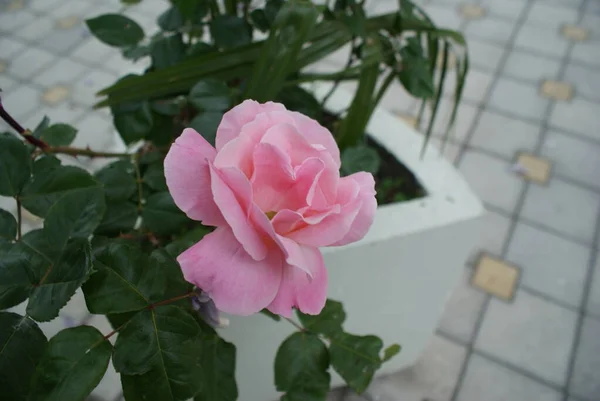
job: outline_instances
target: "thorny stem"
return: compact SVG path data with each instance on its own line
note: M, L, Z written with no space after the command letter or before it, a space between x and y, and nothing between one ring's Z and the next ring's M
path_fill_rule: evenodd
M38 148L44 153L53 154L65 154L74 156L103 157L128 157L132 155L125 153L101 152L92 151L90 148L79 148L59 146L51 146L42 140L33 136L31 131L22 127L5 109L0 98L0 117L5 121L20 135L29 143Z
M139 164L139 153L136 153L132 158L132 163L133 161L136 176L136 180L138 193L138 211L142 212L143 204L142 205L143 194L142 181Z

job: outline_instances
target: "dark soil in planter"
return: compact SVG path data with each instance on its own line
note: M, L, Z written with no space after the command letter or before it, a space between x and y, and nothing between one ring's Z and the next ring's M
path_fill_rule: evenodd
M414 199L420 198L425 196L426 192L413 173L382 146L368 136L366 146L376 150L380 157L381 163L378 172L374 175L376 183L377 199L379 205L408 201ZM335 132L335 127L338 120L338 116L325 112L320 122L332 132Z

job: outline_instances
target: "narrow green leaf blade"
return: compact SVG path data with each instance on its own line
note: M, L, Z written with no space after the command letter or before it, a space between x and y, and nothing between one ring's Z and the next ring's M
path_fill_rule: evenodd
M5 196L17 196L28 180L31 173L31 159L27 148L23 142L14 136L7 133L0 133L0 195Z
M31 379L35 371L37 363L41 358L47 343L46 338L35 322L28 318L14 313L6 312L0 312L0 387L2 391L2 395L6 400L25 401L29 392Z
M207 79L198 82L191 90L189 96L189 100L197 109L204 111L225 111L230 107L231 103L229 89L226 84L221 81L214 79Z
M80 326L63 330L51 338L37 368L32 381L32 387L30 401L83 401L98 384L106 372L112 351L112 345L96 328L88 326Z

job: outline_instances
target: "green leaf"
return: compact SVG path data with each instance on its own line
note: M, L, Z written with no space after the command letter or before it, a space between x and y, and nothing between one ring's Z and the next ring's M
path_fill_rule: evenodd
M157 22L161 29L165 31L175 31L181 28L184 24L184 20L178 7L172 6L162 14L158 17Z
M41 135L44 130L48 127L50 123L50 119L45 115L44 116L40 122L33 131L33 136L39 139Z
M39 175L59 167L61 166L61 161L54 156L50 155L45 155L41 157L34 161L33 166L33 175Z
M250 18L253 24L256 28L262 32L266 32L270 30L271 22L269 20L265 11L261 9L254 9L250 14Z
M144 31L135 21L125 16L118 14L106 14L85 21L91 33L104 43L108 45L118 47L133 46L140 42L144 37Z
M236 349L234 345L223 340L214 332L212 333L204 333L201 340L202 348L201 353L202 373L203 373L201 382L205 384L200 392L194 397L194 401L235 401L238 397L238 391L235 377L236 355Z
M289 401L321 401L325 399L328 393L330 385L330 376L328 372L329 364L329 354L326 346L315 334L304 332L296 332L289 337L280 345L275 358L275 383L277 390L287 393L282 399Z
M152 60L152 65L158 70L176 65L184 58L186 51L185 45L184 45L181 34L176 34L168 36L162 37L152 41L150 48L150 53Z
M129 199L134 194L137 189L137 185L130 169L134 169L130 162L125 162L127 163L113 164L109 165L95 173L95 177L104 187L104 192L108 200L121 201Z
M396 355L401 351L401 346L398 344L393 344L384 349L384 355L382 361L382 362L386 362L393 358Z
M0 195L5 196L17 196L25 184L28 180L31 173L31 160L28 149L21 140L7 133L0 133Z
M223 112L201 112L193 118L189 125L190 127L194 129L204 137L210 144L214 146L216 137L216 132L219 125L221 121L223 116Z
M119 202L108 202L104 216L96 231L97 234L114 235L132 230L137 220L139 213L137 205L128 201L121 201Z
M164 251L156 251L149 257L136 247L113 241L95 256L94 266L96 271L86 282L83 287L87 307L91 313L100 314L111 314L129 312L142 309L153 303L157 302L184 294L188 291L189 284L185 281L177 262Z
M133 104L123 104L112 108L113 118L113 122L122 139L126 144L130 144L141 139L145 138L152 128L153 123L151 109L149 104L146 100L142 102Z
M319 119L321 115L322 109L320 104L316 99L313 94L298 86L294 86L292 87L288 87L279 93L277 100L285 105L287 109L299 112L314 119Z
M346 333L331 339L330 351L331 364L333 367L353 390L360 394L366 389L371 381L376 370L380 368L382 362L379 355L383 347L381 339L373 335L359 336Z
M373 174L377 174L379 170L381 162L381 158L375 149L367 146L357 146L344 149L341 156L342 166L342 171L347 175L363 171L368 172Z
M73 166L62 166L52 169L43 171L37 168L32 180L27 183L19 197L23 206L36 216L45 217L49 209L53 205L63 196L76 189L98 186L98 182L94 180L90 174L84 170Z
M193 245L201 240L204 236L212 231L212 228L207 227L199 225L195 228L188 231L176 240L172 242L165 247L165 251L174 258L180 255L184 251Z
M208 11L208 2L204 0L173 0L173 2L179 9L181 13L185 20L189 20L193 23L197 23L201 22L203 18L207 15Z
M39 238L34 242L28 242L24 236L24 241L34 251L44 255L46 269L43 275L37 280L31 293L27 307L27 314L37 321L48 321L58 316L59 310L64 306L90 274L92 266L91 249L88 240L74 240L69 242L58 258L49 257L49 253L44 249L49 243L40 243Z
M341 303L340 302L328 299L325 306L319 315L306 315L297 310L297 314L300 321L305 328L313 332L325 335L329 337L334 337L343 332L342 324L343 324L346 318L346 314Z
M66 146L70 144L75 138L77 133L77 129L67 124L54 124L45 129L41 133L40 138L48 144L52 146Z
M208 80L199 81L191 90L189 96L189 101L197 108L202 111L225 111L230 107L231 102L229 89L224 82L213 79L206 79Z
M2 238L10 241L14 240L17 234L17 222L12 214L5 210L0 209L0 238Z
M407 43L400 51L400 55L402 59L402 67L398 75L399 80L407 91L412 95L418 98L425 99L432 98L435 94L435 89L433 79L433 74L430 67L429 60L424 56L422 47L417 37L412 37L407 39Z
M169 147L175 137L179 135L181 132L177 130L174 117L171 115L166 115L153 111L152 114L153 126L147 136L150 141L157 147ZM177 109L177 115L178 113L178 107Z
M210 52L215 50L215 48L208 44L203 42L197 42L190 46L187 51L187 55L188 57L192 57Z
M250 43L252 38L251 34L252 28L244 19L231 15L219 15L210 22L210 33L216 45L220 48L231 48L241 46Z
M129 59L134 61L134 62L142 58L150 55L150 47L143 45L136 45L129 47L122 49L122 55L125 59Z
M152 232L160 234L170 234L178 231L190 221L187 217L175 204L169 192L163 192L151 195L147 200L142 211L142 217L144 225Z
M106 207L103 191L100 187L89 187L72 191L60 198L48 211L44 225L44 231L51 245L61 249L63 248L69 239L77 238L84 239L89 237L100 223L103 217Z
M0 312L0 384L3 399L14 401L24 401L29 393L30 383L38 362L44 352L47 341L43 333L31 319L9 312Z
M42 256L33 252L22 242L14 243L0 243L0 309L6 309L18 305L27 299L37 280L43 273L46 266L45 261Z
M63 330L50 339L32 380L30 401L83 401L99 383L106 372L112 351L112 345L96 328L88 326L80 326Z
M142 179L145 184L149 186L152 190L163 192L169 190L166 184L166 180L164 172L164 168L162 163L156 163L150 165L145 172Z
M116 370L121 373L125 399L129 400L164 401L187 400L199 392L203 383L199 379L203 373L200 365L202 354L201 331L196 321L187 313L172 304L139 312L135 316L121 331L116 341L113 362Z

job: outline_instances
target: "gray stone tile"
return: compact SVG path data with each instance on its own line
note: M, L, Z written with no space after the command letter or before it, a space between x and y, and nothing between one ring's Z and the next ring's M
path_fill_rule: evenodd
M94 150L106 149L112 146L116 139L111 123L94 114L87 114L83 120L79 121L76 125L79 130L78 134L72 144L75 147L89 147Z
M474 354L470 358L463 383L457 397L457 401L535 401L558 401L562 400L562 394L553 389L532 380L516 372L482 357L478 355Z
M438 27L443 28L453 29L457 29L461 26L462 21L457 11L454 7L435 4L427 4L424 8L430 17ZM397 2L396 4L396 10L397 8Z
M508 112L521 117L538 120L542 120L545 116L547 108L549 104L549 100L540 96L538 87L526 84L505 78L500 78L494 87L490 98L489 105L500 110Z
M103 64L103 68L107 70L115 73L121 76L128 74L138 74L142 75L146 69L150 66L150 58L145 58L140 60L134 61L125 59L119 52L112 52L109 56L105 63Z
M504 67L503 73L508 76L529 80L537 84L543 79L548 79L557 80L561 65L560 60L556 59L532 54L527 52L515 50L510 54Z
M27 6L33 10L37 11L38 12L47 12L52 9L56 8L63 0L33 0L29 1Z
M61 58L56 63L52 63L49 67L45 69L39 74L33 77L33 81L43 86L48 87L59 84L69 84L78 79L88 67L78 62L65 58Z
M39 100L40 94L37 90L30 86L25 84L21 84L10 92L3 94L2 99L3 105L14 118L18 120L25 118L34 110L39 106Z
M598 211L600 203L600 199L596 193L565 182L553 177L547 187L536 185L529 185L521 215L542 225L558 231L586 243L591 243L593 235Z
M456 384L466 353L465 348L436 335L431 341L424 353L415 365L400 372L374 381L367 391L369 399L381 401L420 401L427 399L438 401L449 401Z
M560 34L558 29L554 29L542 26L527 25L523 25L517 35L515 42L515 47L536 52L545 54L559 58L565 56L569 45L568 41Z
M464 103L460 103L457 112L453 127L450 133L450 137L453 142L461 144L465 141L468 134L473 124L475 117L479 110L477 107ZM449 127L449 123L451 118L454 105L454 102L450 100L443 100L438 108L438 110L433 129L434 135L444 138ZM424 127L427 125L431 116L431 111L427 108L423 118Z
M465 343L470 343L472 339L475 327L486 297L484 293L473 288L470 283L472 273L470 269L465 269L463 276L459 284L446 304L445 310L439 323L438 327L442 332L451 336Z
M55 18L60 18L64 17L77 16L84 17L88 16L87 11L92 7L93 3L89 2L74 2L61 2L60 5L57 2L57 7L52 8L47 11ZM118 6L112 11L114 12L118 12Z
M576 43L573 48L571 55L571 59L580 62L588 64L594 66L600 66L600 41L590 41L582 43Z
M344 397L347 391L347 389L342 387L337 389L333 390L328 394L327 401L345 401Z
M460 146L451 141L451 139L443 143L444 140L441 138L432 137L430 140L430 145L436 147L445 159L449 161L450 163L454 164L458 155L460 151Z
M583 14L580 23L580 25L590 30L591 38L596 40L600 39L600 29L597 27L600 27L600 3L596 1L589 0L587 5L588 10ZM589 9L592 8L592 4L595 4L597 10L595 13L590 11Z
M587 399L585 400L595 401L599 399L600 391L600 321L593 319L585 318L583 324L572 376L569 390L571 394Z
M0 75L0 91L1 89L5 93L10 91L18 85L19 85L19 83L13 79L5 75Z
M561 7L556 5L544 4L544 2L536 1L530 9L526 22L526 24L537 25L542 25L554 28L558 28L562 25L567 23L572 24L577 22L577 18L578 10L574 8Z
M393 112L398 112L407 113L413 110L417 102L403 87L399 82L393 82L384 95L381 100L380 105ZM335 67L335 71L339 71L339 67Z
M535 0L539 3L546 5L550 5L559 7L563 7L575 9L578 9L584 0Z
M48 34L40 43L40 47L56 53L64 54L73 49L87 37L86 33L87 32L80 28L72 28L74 29L62 30L55 30Z
M592 280L588 297L586 308L587 313L600 319L600 254L596 253L596 262L592 274Z
M21 29L15 31L14 34L17 37L30 42L35 42L43 38L49 34L55 27L56 21L50 18L46 18L40 17L32 21L26 26Z
M81 107L74 105L69 102L65 102L53 107L51 106L43 106L38 108L27 119L23 120L23 126L31 129L35 128L45 115L50 119L51 123L62 123L74 125L79 128L76 123L88 110L86 110Z
M521 151L533 151L537 143L540 133L540 127L534 124L529 123L516 119L507 117L488 111L484 111L481 116L475 128L474 133L469 143L471 147L484 149L500 155L509 160L514 160L516 152Z
M505 43L509 40L515 25L514 21L501 20L499 19L483 18L485 19L470 21L465 30L465 32L469 38L482 39L489 41L500 43Z
M482 252L485 252L499 257L503 251L505 243L507 239L508 233L512 223L510 218L496 212L488 210L482 218L479 234L477 239L473 245L473 250L468 260L469 263L475 263Z
M488 10L488 14L493 17L506 18L506 19L515 20L519 17L525 8L526 2L519 0L483 0L481 4Z
M587 1L586 8L585 10L587 15L587 13L598 15L600 15L600 3L595 1ZM581 1L583 0L579 0L577 1Z
M575 96L582 95L588 99L600 103L600 72L598 69L594 69L572 64L569 64L566 69L565 73L564 80L575 85Z
M13 56L22 52L26 45L20 41L16 40L11 37L4 36L0 36L0 49L2 49L2 59L7 60Z
M593 143L569 135L565 135L559 132L553 131L549 131L546 135L540 154L552 162L553 170L555 173L600 189L600 180L597 179L600 175L600 144Z
M509 213L513 213L523 187L523 183L522 179L512 172L508 163L493 157L474 151L467 151L460 162L459 169L465 177L471 187L484 202L501 209Z
M579 98L575 98L569 102L565 102L555 103L552 111L550 115L549 124L554 127L560 128L570 132L575 132L593 139L600 140L600 120L597 116L599 105Z
M521 284L578 309L581 305L582 295L587 273L591 250L588 248L519 222L510 240L506 259L522 268L521 279Z
M0 14L0 31L3 31L9 33L26 25L33 21L36 17L32 12L26 9L20 9L22 10L11 11L7 12L3 11Z
M504 47L499 45L474 39L470 39L468 45L470 65L475 68L481 68L492 71L496 69L503 56L505 50Z
M93 37L90 37L86 39L71 52L71 57L77 60L82 61L90 65L98 64L99 65L103 63L106 59L119 52L116 49L109 47Z
M481 103L488 93L493 79L493 74L473 69L470 69L467 75L465 86L463 92L463 99L465 99L475 103ZM454 94L454 85L448 85L446 89L448 94Z
M521 368L543 379L561 386L565 386L571 346L574 338L577 315L573 312L518 290L514 303L507 303L493 298L490 303L475 344L475 348L499 359Z
M98 70L93 70L86 74L73 84L73 99L81 104L85 106L91 106L99 100L96 96L97 92L113 84L117 79L117 74L105 72Z
M28 79L43 68L51 63L56 61L57 59L53 54L45 50L32 47L29 47L21 52L9 63L8 74L21 79Z

